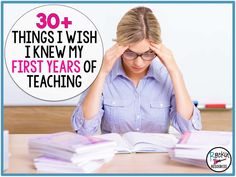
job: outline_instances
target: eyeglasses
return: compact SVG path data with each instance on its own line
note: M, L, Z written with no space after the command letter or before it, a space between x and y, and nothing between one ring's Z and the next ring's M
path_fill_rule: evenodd
M153 60L156 56L156 54L151 50L149 50L141 54L138 54L128 49L129 50L127 50L121 55L125 58L123 59L130 60L134 60L138 58L140 56L143 60L148 61Z

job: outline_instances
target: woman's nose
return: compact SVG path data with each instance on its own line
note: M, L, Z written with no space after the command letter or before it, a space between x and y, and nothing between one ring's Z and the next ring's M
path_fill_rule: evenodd
M134 60L136 66L141 66L143 63L144 62L142 58L140 57L142 56L137 56L139 57Z

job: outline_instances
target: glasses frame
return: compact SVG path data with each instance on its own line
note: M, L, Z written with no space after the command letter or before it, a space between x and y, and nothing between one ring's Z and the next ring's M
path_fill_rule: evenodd
M139 54L135 52L133 52L133 51L128 49L128 50L125 51L122 55L123 58L130 61L135 60L139 57L143 58L141 59L145 61L150 61L154 59L157 55L156 54L153 50L149 49L149 50L143 53ZM124 53L127 52L131 52L137 55L136 56L134 59L128 59L124 57ZM154 53L154 57L152 59L148 60L144 59L143 56L145 54L149 52L153 52Z

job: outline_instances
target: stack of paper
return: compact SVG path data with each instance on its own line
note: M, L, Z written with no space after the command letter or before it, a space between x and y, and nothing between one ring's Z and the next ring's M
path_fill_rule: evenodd
M207 167L206 160L207 153L213 148L218 147L223 147L231 151L232 147L232 132L207 131L197 131L193 132L186 132L181 138L174 148L172 148L169 152L171 159L181 162L199 166L203 167Z
M62 132L60 133L50 134L30 139L29 144L29 150L34 157L34 162L35 166L39 171L56 172L66 172L70 173L87 172L91 172L99 168L104 163L109 161L113 158L115 151L116 144L114 141L88 136L82 136L74 133L68 132Z

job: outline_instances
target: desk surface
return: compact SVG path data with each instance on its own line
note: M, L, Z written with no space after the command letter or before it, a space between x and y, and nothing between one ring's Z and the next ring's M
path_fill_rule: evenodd
M118 154L108 163L103 165L97 172L100 173L209 173L213 172L208 169L201 168L186 164L179 163L171 160L170 159L167 153L133 153L131 154ZM11 155L9 161L9 169L4 173L37 173L33 165L33 160L29 157L28 148L28 138L37 136L37 134L13 134L9 136L10 140L9 145Z

